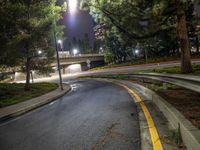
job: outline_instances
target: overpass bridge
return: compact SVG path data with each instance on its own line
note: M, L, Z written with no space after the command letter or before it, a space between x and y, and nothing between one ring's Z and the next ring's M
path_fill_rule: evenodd
M59 54L61 67L61 70L63 74L77 73L78 72L85 71L91 68L102 66L105 64L104 59L104 55L102 54L84 54L72 56L73 55L68 55L65 53L60 52ZM22 71L21 73L20 67L18 71L17 69L15 72L11 70L6 72L0 73L0 83L2 79L3 80L4 80L3 75L7 80L7 78L10 79L11 78L17 81L25 80L25 75ZM51 64L52 68L55 69L55 74L57 74L57 63L56 59L54 59ZM42 75L38 74L34 71L32 71L32 75L35 79L36 78L44 77L46 75ZM51 74L54 75L54 73ZM6 76L4 75L5 73L6 75Z
M80 72L81 71L85 71L90 69L91 68L102 66L105 64L104 59L104 55L102 54L81 54L73 56L71 55L67 55L64 53L60 52L59 55L60 59L60 63L63 74L68 73L72 73L77 71L78 68ZM56 69L57 67L57 63L56 59L52 62L51 66Z

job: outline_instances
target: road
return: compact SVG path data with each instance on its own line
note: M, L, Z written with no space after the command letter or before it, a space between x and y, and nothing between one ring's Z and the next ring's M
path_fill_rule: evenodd
M135 104L132 98L125 89L113 84L104 82L89 80L80 80L78 81L71 82L73 89L72 91L60 99L26 114L9 121L0 124L0 149L3 150L103 150L101 149L110 150L136 150L140 149L140 139L138 117Z
M113 68L106 69L94 71L88 71L77 73L72 74L68 74L62 75L64 80L68 80L75 79L82 76L99 75L115 73L122 73L133 72L135 70L144 70L148 69L163 68L167 67L180 66L180 62L176 61L172 61L170 62L164 62L157 64L159 63L146 64L130 66L125 66ZM50 77L44 78L42 78L34 79L34 82L59 82L58 75ZM200 61L199 59L195 59L191 62L194 64L196 64L200 65ZM19 81L22 82L26 82L24 81Z

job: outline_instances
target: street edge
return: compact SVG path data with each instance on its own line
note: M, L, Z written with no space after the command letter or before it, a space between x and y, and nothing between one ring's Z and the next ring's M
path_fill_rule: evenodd
M153 149L152 141L151 138L149 130L150 129L146 127L148 126L146 118L142 109L139 103L137 102L135 102L135 103L137 107L136 107L138 114L139 127L140 131L139 130L140 134L140 146L141 150L148 150L146 149L150 150ZM124 81L114 79L104 78L105 79L99 78L93 78L91 79L100 81L109 82L118 86L124 89L124 87L120 84L128 85L123 82ZM133 97L129 91L126 91L131 95L129 96ZM126 88L125 90L127 90Z
M138 86L140 86L143 90L146 96L147 95L151 95L151 99L156 105L159 109L164 115L169 122L170 126L173 130L180 130L181 135L183 142L187 147L188 150L199 150L200 148L200 130L197 128L189 121L173 106L166 101L161 97L151 90L141 85L137 84ZM110 82L115 84L120 83L124 84L128 86L127 82L134 84L136 84L130 81L117 80L113 79L107 79L95 78L98 80ZM140 132L141 140L141 141L145 141L148 140L144 138ZM141 147L143 150L147 148L142 144L144 142L141 142ZM141 121L139 121L140 125L140 131L142 130ZM137 107L138 112L141 112L140 107ZM139 115L138 117L142 117L143 119L143 115ZM134 89L137 91L137 90L135 87Z
M49 97L47 96L54 92L61 89L60 88L59 86L56 90L55 90L48 93L32 99L29 100L31 100L42 97L45 95L47 98L44 100L38 103L39 102L33 103L33 104L23 108L15 111L13 112L8 113L4 115L0 116L0 122L2 122L10 119L24 114L30 111L45 105L46 104L50 103L50 102L54 101L63 96L69 92L70 92L72 88L71 87L70 85L63 83L64 87L63 91L62 91L56 95L52 97ZM21 104L19 103L15 105Z
M172 128L172 129L179 130L180 130L181 136L184 143L187 147L188 150L199 150L200 148L200 130L197 128L188 120L173 106L166 101L161 97L154 92L149 89L147 89L150 94L152 94L152 100L157 106L167 119L169 122Z
M147 95L151 95L151 99L156 105L164 115L166 117L170 124L170 127L175 130L180 130L181 135L183 142L187 147L188 150L199 150L200 148L200 130L197 128L189 121L173 106L166 101L161 97L151 90L141 85L137 84L137 85L141 87L145 93ZM130 83L134 83L133 82L129 81ZM135 89L136 91L138 90L136 89ZM122 80L121 82L123 82Z

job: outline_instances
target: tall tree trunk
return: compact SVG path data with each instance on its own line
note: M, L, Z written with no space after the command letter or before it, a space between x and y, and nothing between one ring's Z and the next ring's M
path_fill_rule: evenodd
M30 90L30 63L31 59L30 54L30 48L29 41L27 41L26 46L26 77L25 90ZM29 0L28 3L28 9L27 18L29 21L30 17L30 6L32 2L32 0ZM28 28L28 32L30 35L30 28Z
M177 30L179 38L181 51L181 72L184 73L190 73L192 72L191 57L189 45L188 32L186 22L186 18L185 13L181 13L183 14L177 16Z
M27 43L26 54L26 77L25 90L30 90L30 65L31 59L29 55L29 46Z

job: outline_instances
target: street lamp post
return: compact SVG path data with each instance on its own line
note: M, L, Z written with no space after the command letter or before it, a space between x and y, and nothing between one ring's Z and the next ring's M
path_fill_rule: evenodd
M59 74L60 86L61 90L63 90L63 86L62 79L61 71L60 62L58 50L58 46L56 34L56 20L55 15L54 17L54 39L56 52L56 56L58 69ZM68 0L70 10L73 14L76 10L77 6L77 0ZM54 15L54 11L53 14ZM65 4L66 6L66 3Z
M54 12L53 10L54 20L53 25L54 23L53 28L53 32L55 45L56 53L57 64L59 75L60 87L62 91L63 89L63 85L61 71L60 62L58 50L58 46L56 34L56 19L54 13Z
M62 76L61 73L60 60L59 58L58 47L56 34L55 27L56 23L54 26L54 39L56 51L57 64L58 68L59 75L60 85L61 90L63 90Z

